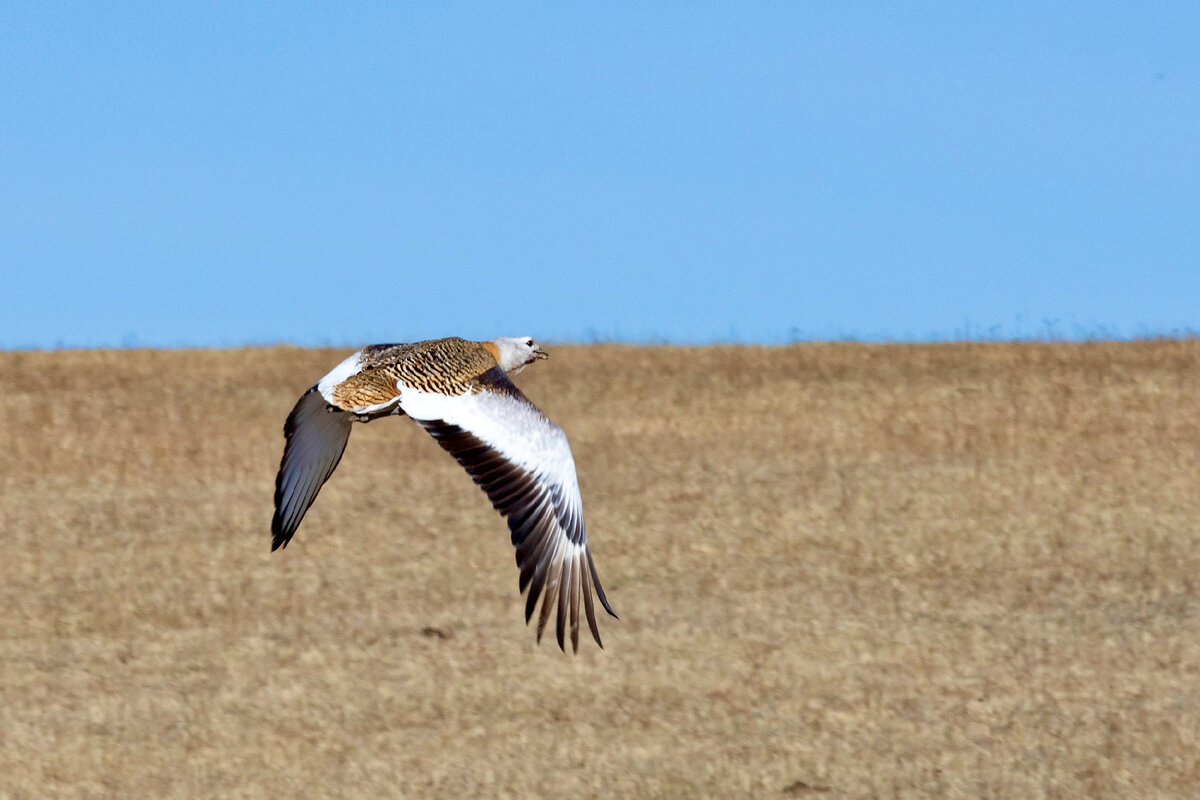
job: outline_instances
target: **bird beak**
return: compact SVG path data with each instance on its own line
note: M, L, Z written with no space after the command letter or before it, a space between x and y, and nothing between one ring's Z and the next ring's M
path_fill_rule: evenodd
M540 345L535 345L534 349L532 350L531 354L534 359L548 359L549 355L542 349Z

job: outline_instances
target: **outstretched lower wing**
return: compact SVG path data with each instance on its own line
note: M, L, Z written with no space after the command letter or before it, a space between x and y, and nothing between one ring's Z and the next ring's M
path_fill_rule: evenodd
M484 390L455 396L401 389L401 408L433 436L487 493L494 507L507 519L520 573L519 589L527 593L525 615L528 623L541 597L537 634L539 640L552 610L556 608L556 639L563 650L568 626L573 650L577 651L580 599L593 637L602 646L594 611L593 593L609 614L615 617L601 586L588 545L574 461L564 432L535 408L498 368L482 376Z
M299 399L286 421L284 429L286 444L276 482L274 516L272 522L272 550L286 547L318 493L341 459L350 433L351 415L328 404L315 386Z

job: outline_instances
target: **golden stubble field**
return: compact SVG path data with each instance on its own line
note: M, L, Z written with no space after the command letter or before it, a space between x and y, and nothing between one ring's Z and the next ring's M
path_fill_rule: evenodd
M576 455L596 562L621 621L601 620L607 648L566 656L525 628L506 527L468 477L408 419L357 426L344 460L286 551L269 553L269 520L284 417L297 397L348 350L0 352L0 798L540 797L1063 798L1195 797L1200 791L1200 340L1121 343L663 348L557 346L517 382L569 435Z

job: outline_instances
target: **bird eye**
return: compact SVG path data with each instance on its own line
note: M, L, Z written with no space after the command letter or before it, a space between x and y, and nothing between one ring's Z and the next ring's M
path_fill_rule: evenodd
M530 339L526 341L526 345L529 346L533 346L534 343L532 339Z

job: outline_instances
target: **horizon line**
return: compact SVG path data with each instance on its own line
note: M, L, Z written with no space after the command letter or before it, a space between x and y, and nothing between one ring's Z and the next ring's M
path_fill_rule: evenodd
M560 346L591 346L622 345L636 347L783 347L805 344L920 345L975 344L1072 344L1138 342L1171 340L1182 341L1200 338L1200 330L1188 327L1162 330L1143 330L1133 334L1121 334L1103 326L1066 333L1047 328L1038 333L991 336L990 332L941 334L934 333L921 337L846 334L833 336L799 335L783 337L745 338L736 335L703 339L660 336L632 337L590 335L586 337L544 339L545 343ZM338 341L327 338L304 341L289 340L194 343L190 342L142 342L139 337L127 335L118 343L107 342L86 344L58 341L51 345L30 343L14 344L0 343L0 352L43 352L105 350L224 350L283 347L306 349L352 349L377 342L355 341Z

